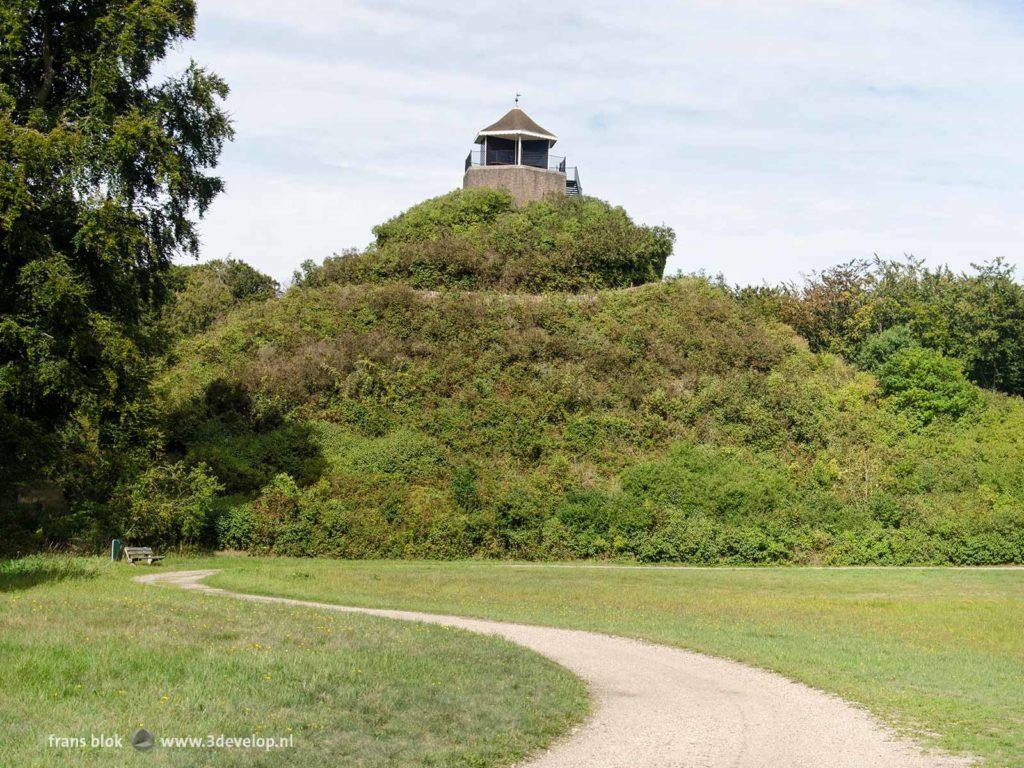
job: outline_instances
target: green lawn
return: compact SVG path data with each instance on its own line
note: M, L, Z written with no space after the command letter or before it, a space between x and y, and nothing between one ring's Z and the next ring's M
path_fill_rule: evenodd
M484 562L446 563L370 562L283 559L263 560L224 557L216 563L226 570L208 581L224 588L358 605L418 609L595 630L648 639L751 662L863 704L890 723L952 751L966 751L984 757L988 766L1024 766L1024 570L888 569L608 569L583 566L566 568Z
M285 606L242 603L221 597L136 585L128 576L149 570L88 560L34 558L0 565L0 766L124 764L122 750L51 748L46 736L130 732L141 723L159 735L294 735L294 747L271 752L218 750L200 753L203 765L482 766L508 764L581 718L588 704L583 686L561 669L502 641L447 629ZM171 559L161 568L214 567L225 569L208 582L230 589L359 605L429 610L604 631L687 647L758 664L864 704L888 721L948 749L981 755L989 766L1024 766L1024 570L862 569L618 569L476 562L454 563L366 562L231 557ZM158 747L143 760L154 765L195 765L196 751Z
M507 642L450 629L296 607L247 603L226 598L135 584L129 576L149 570L92 559L32 558L0 563L0 766L118 766L133 762L155 766L463 766L475 768L512 763L528 751L546 743L584 716L588 703L585 687L565 670ZM269 751L158 747L143 756L127 745L119 749L53 747L48 738L117 734L123 738L143 724L158 737L204 735L293 737L293 746ZM291 580L296 567L268 563L268 569Z

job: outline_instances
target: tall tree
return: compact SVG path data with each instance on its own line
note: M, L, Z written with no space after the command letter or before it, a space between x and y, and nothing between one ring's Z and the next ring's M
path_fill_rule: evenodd
M6 0L0 7L0 499L20 482L35 479L51 467L71 432L101 448L117 439L145 382L144 319L162 299L162 277L176 255L197 253L196 217L203 214L224 184L210 173L233 130L222 104L228 90L223 80L192 62L180 75L158 80L152 70L174 44L195 34L195 6L192 0Z

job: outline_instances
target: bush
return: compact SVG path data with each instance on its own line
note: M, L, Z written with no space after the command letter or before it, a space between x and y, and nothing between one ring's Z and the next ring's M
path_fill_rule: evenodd
M309 266L295 278L299 285L350 284L401 282L419 289L457 288L477 290L491 288L515 292L578 291L631 286L660 280L675 239L671 228L634 225L623 209L592 198L563 198L532 202L516 209L508 192L481 188L456 191L420 204L374 229L376 241L365 253L351 252L327 259L321 267Z
M879 382L891 405L905 414L917 424L927 425L940 415L958 418L979 405L981 401L978 391L964 376L962 366L958 361L945 357L941 353L916 346L904 348L892 354L877 370Z
M251 535L253 524L253 516L250 504L244 502L230 505L216 518L216 540L218 548L229 550L248 550L252 545Z
M909 327L905 325L899 325L882 332L867 337L856 354L855 361L858 366L867 371L876 372L893 356L912 347L917 347L918 343Z
M476 188L456 191L415 205L407 211L372 229L378 246L402 242L421 242L439 239L444 236L461 234L492 226L502 217L514 213L516 208L511 195L507 191L487 188Z
M664 458L652 463L641 464L626 471L622 483L624 491L640 501L723 520L737 521L754 517L765 517L780 507L788 495L786 474L756 458L736 451L719 450L682 442L672 447Z
M223 489L206 465L187 466L184 462L155 466L145 471L120 492L124 510L122 535L127 541L166 546L203 544L211 541L216 497Z
M167 279L171 295L162 310L160 323L162 331L166 333L165 343L202 331L233 308L246 303L263 301L275 296L279 289L278 283L240 260L229 259L211 261L196 265L173 267Z
M278 473L288 473L304 485L313 484L323 473L326 467L320 448L307 424L289 424L263 431L225 427L221 423L213 422L194 432L186 452L186 462L191 465L202 465L216 477L228 493L252 493L258 490Z
M365 443L352 451L348 458L354 470L361 472L390 475L407 480L424 477L435 471L440 461L440 456L434 441L419 432L406 429L400 429L380 438Z

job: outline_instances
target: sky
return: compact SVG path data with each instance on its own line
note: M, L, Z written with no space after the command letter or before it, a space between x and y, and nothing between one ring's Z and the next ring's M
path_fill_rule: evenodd
M671 225L678 235L667 273L705 271L739 284L788 281L850 259L911 254L958 270L998 256L1021 266L1024 220L1024 2L965 2L693 0L566 3L302 0L199 0L197 36L172 52L164 71L176 71L192 59L227 79L236 138L225 150L218 171L228 186L201 223L202 259L237 257L284 281L299 264L370 243L372 227L418 202L461 186L463 163L477 131L506 113L518 91L525 112L560 138L554 152L578 167L584 192L624 207L638 223Z

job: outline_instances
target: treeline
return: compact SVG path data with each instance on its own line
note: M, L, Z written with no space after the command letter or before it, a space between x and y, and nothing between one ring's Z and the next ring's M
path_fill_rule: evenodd
M836 353L873 371L882 361L877 359L879 344L903 347L914 344L960 362L968 378L981 387L1019 395L1024 393L1024 288L1015 278L1015 268L1002 258L973 267L971 271L956 273L947 267L929 268L922 260L909 257L903 260L879 259L853 261L812 275L801 284L788 284L775 287L738 287L731 290L738 299L789 325L807 340L812 350Z

